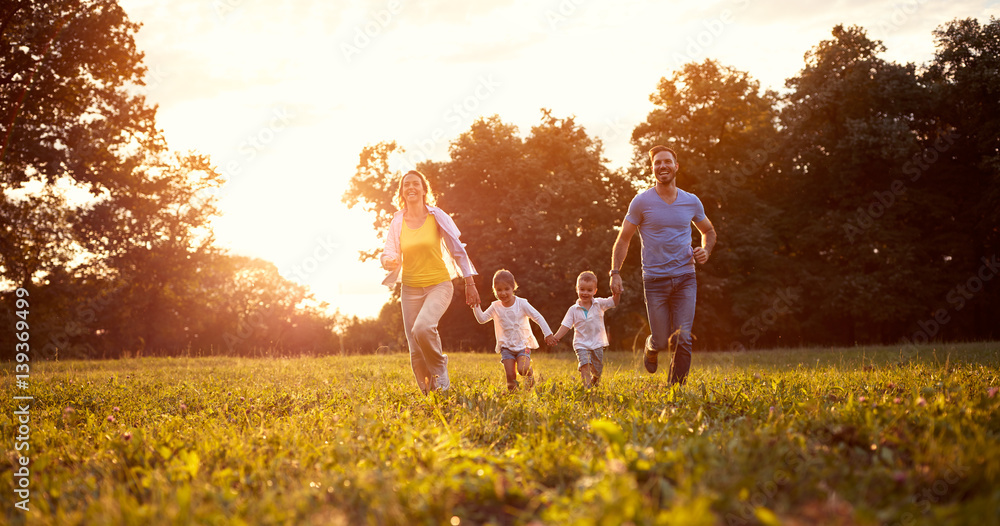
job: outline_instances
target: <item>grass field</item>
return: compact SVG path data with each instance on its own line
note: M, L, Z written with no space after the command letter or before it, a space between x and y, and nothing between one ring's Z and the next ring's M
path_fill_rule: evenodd
M603 384L583 391L571 351L534 357L539 381L533 390L507 394L500 362L495 354L451 354L451 392L419 396L405 355L284 359L190 358L32 364L29 390L16 389L12 363L5 367L2 427L8 457L0 482L8 524L796 524L1000 524L1000 343L931 346L911 352L882 348L696 354L687 386L669 388L664 370L650 376L633 354L609 354ZM28 513L15 508L17 409L13 395L33 395L30 412Z

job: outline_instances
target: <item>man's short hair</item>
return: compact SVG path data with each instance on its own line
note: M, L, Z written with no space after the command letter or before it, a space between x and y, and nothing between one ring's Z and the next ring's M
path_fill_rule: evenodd
M675 151L668 147L661 145L657 145L649 150L649 156L651 164L652 165L655 155L661 152L666 151L672 154L674 159L675 163L679 163L679 160Z

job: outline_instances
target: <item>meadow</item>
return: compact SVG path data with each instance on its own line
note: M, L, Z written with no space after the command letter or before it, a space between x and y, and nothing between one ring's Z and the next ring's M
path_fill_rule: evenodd
M696 354L687 386L667 386L665 368L650 376L633 353L609 354L602 384L584 391L571 352L535 355L534 363L539 379L534 389L507 393L497 355L451 353L452 390L444 394L419 395L405 355L305 358L141 358L112 361L32 363L29 390L16 389L12 364L5 368L1 421L8 458L0 478L7 524L60 525L91 524L745 524L997 524L1000 520L1000 343L897 348L810 349ZM17 453L12 446L17 430L14 395L30 393L30 512L15 509Z

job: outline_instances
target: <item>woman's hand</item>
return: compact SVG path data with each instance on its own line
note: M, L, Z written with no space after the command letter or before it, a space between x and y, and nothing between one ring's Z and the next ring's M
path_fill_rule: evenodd
M399 263L397 259L390 257L386 257L381 260L382 267L388 271L392 271L399 267Z
M475 283L470 283L466 282L465 287L466 296L466 300L467 306L473 307L474 306L480 305L480 298L477 287L476 288Z

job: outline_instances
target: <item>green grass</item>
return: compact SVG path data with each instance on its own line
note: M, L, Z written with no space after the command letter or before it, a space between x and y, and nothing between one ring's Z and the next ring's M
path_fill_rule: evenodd
M636 355L610 354L601 387L583 391L571 352L534 357L540 381L534 390L507 394L497 355L451 354L452 388L448 395L419 396L405 355L284 359L189 358L31 364L30 513L13 509L15 411L13 367L8 363L0 421L9 454L0 483L9 524L545 524L995 524L1000 508L1000 343L922 347L917 354L886 348L696 354L687 387L669 388L664 371L648 376Z

